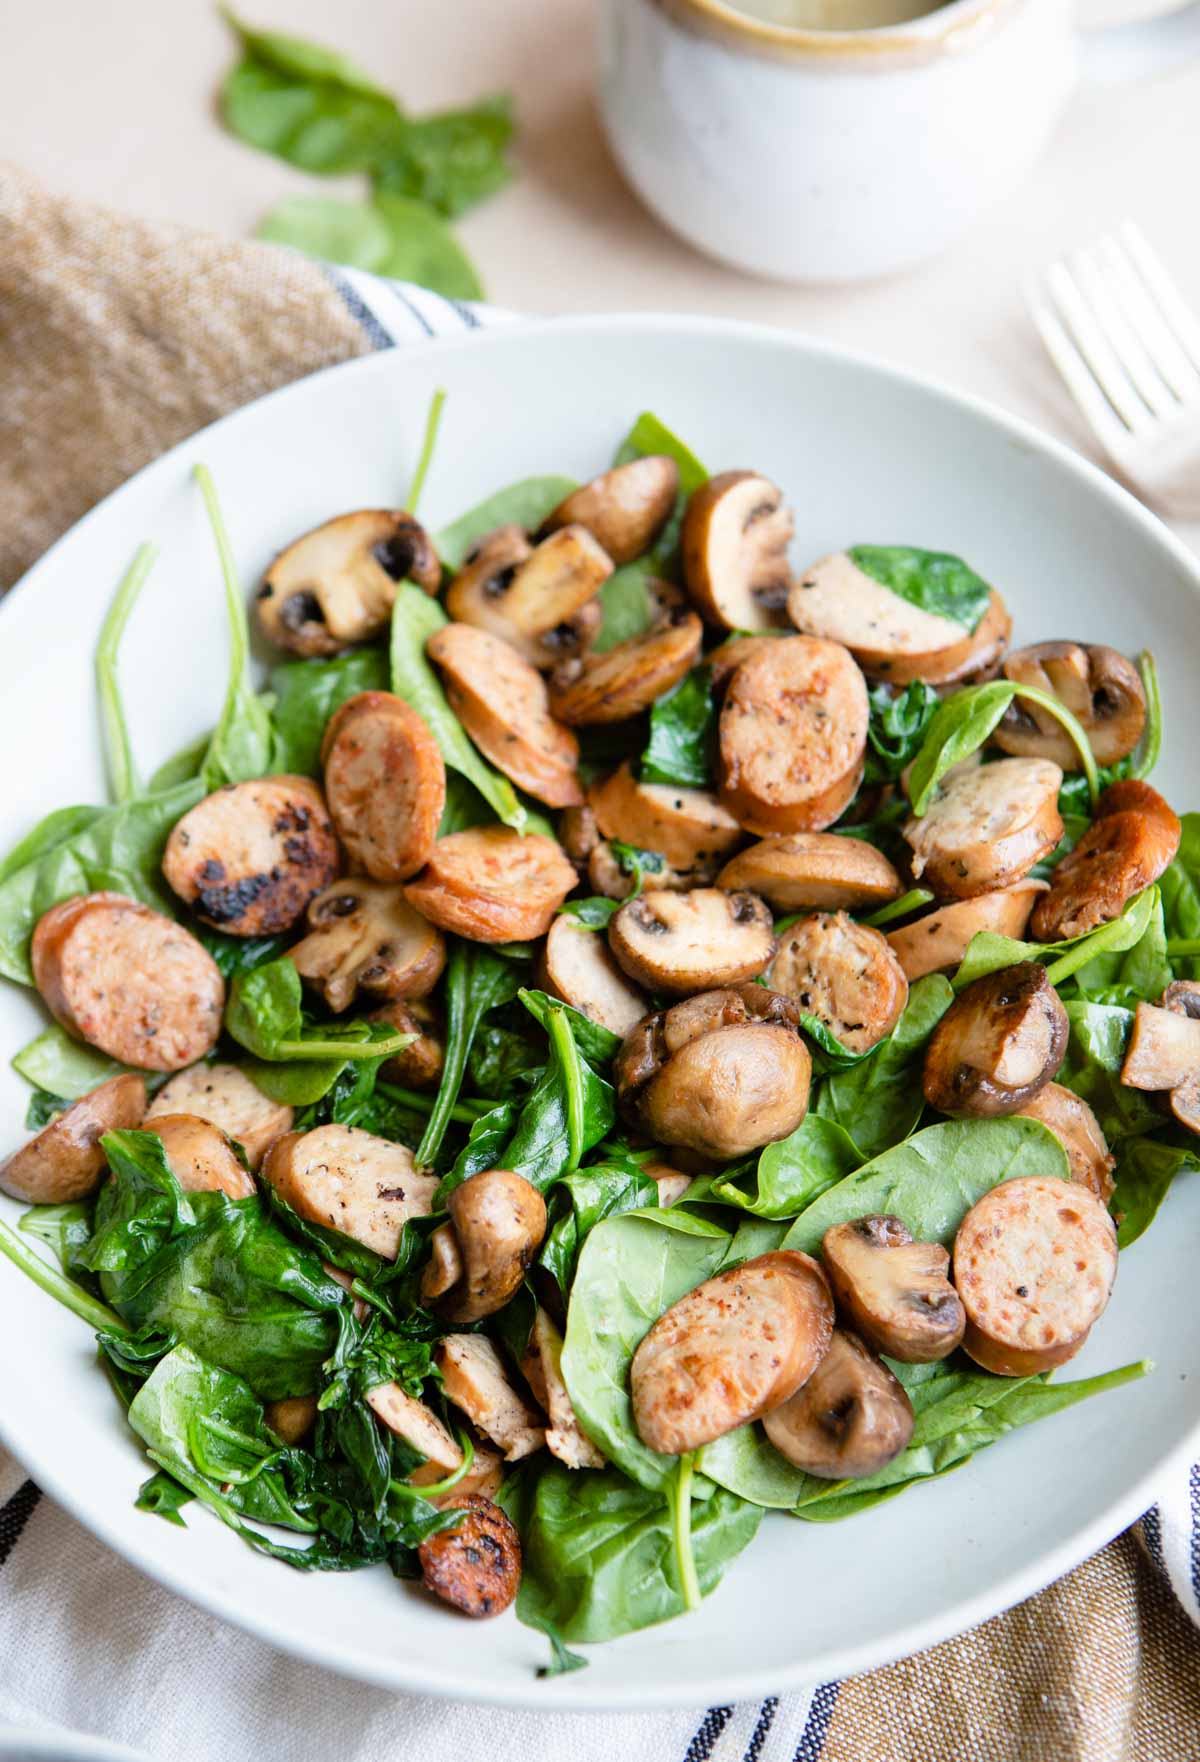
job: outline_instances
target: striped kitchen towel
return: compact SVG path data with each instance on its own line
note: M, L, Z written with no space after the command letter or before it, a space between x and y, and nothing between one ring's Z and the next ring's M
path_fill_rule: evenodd
M949 1643L854 1679L752 1704L649 1714L530 1714L405 1697L346 1681L286 1657L149 1582L43 1497L17 1464L0 1450L0 1728L84 1730L131 1746L153 1762L329 1762L516 1762L920 1762L1186 1762L1200 1749L1200 1470L1178 1476L1138 1527L1036 1597ZM330 270L273 247L216 239L51 197L14 168L0 171L0 589L13 582L63 530L143 464L225 412L328 363L505 320L504 316L348 270Z

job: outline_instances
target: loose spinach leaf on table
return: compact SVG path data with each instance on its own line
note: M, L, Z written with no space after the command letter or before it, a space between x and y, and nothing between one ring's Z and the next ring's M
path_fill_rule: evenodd
M269 686L274 699L271 715L272 735L272 771L320 776L320 748L328 719L341 704L360 692L388 689L390 681L389 659L384 648L368 647L326 659L307 659L284 663L272 669Z
M925 1043L953 1000L952 988L943 975L927 975L911 987L908 1003L893 1034L872 1054L847 1070L831 1073L819 1087L813 1109L820 1116L841 1125L865 1160L898 1143L914 1130L925 1108L920 1079Z
M271 728L267 708L254 690L244 594L237 577L230 538L223 518L212 477L206 465L197 465L194 469L212 529L224 587L229 641L229 678L225 702L200 771L206 793L226 785L263 776L271 763Z
M753 1176L730 1174L714 1177L705 1192L705 1200L735 1206L756 1216L776 1220L793 1218L861 1164L862 1159L847 1132L835 1121L811 1112L788 1137L766 1146L759 1155Z
M433 208L403 194L380 192L370 204L343 202L323 197L293 196L276 205L259 223L255 235L265 242L285 245L323 261L340 263L394 279L410 281L454 299L474 300L483 298L484 288L471 262L447 224Z
M404 130L375 161L376 191L408 197L451 220L504 187L512 177L506 154L514 132L512 102L507 95L499 94L481 99L470 106L407 119Z
M700 666L689 672L681 682L656 701L650 711L650 737L641 761L641 780L646 782L707 789L712 787L716 743L717 711L712 690L710 667Z
M576 480L567 476L546 474L521 479L489 496L433 535L435 547L446 569L456 573L479 540L499 526L511 523L534 533L558 504L579 487Z
M988 606L991 592L989 585L960 558L952 554L929 551L907 546L862 545L849 547L848 554L854 564L867 575L920 610L955 622L968 632L974 632Z

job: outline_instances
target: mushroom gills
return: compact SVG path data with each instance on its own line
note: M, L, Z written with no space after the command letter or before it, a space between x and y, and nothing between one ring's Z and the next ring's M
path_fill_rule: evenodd
M1097 764L1114 765L1133 751L1141 738L1146 718L1145 692L1138 671L1126 657L1110 647L1053 640L1009 652L1003 667L1004 676L1013 682L1034 687L1063 704L1084 727ZM1035 702L1016 699L990 738L1004 751L1015 754L1039 756L1058 762L1066 772L1082 768L1077 747L1060 722Z
M409 513L384 510L361 510L337 517L301 536L277 556L266 572L254 604L262 634L278 646L304 656L328 656L353 643L366 642L387 626L400 580L413 579L428 593L437 592L442 570L428 535Z
M732 985L754 978L765 969L775 948L772 914L764 901L749 892L729 893L719 889L700 889L688 892L649 890L625 902L608 924L609 945L617 962L635 981L654 989L692 994L715 986Z
M836 1327L827 1350L808 1380L790 1400L764 1416L763 1427L768 1439L788 1461L810 1475L829 1480L862 1479L881 1471L909 1445L915 1421L912 1405L901 1383L852 1331Z
M684 577L691 598L707 619L726 630L753 632L786 623L785 609L791 578L788 550L795 524L778 487L760 474L742 469L715 475L693 492L687 504L681 534Z

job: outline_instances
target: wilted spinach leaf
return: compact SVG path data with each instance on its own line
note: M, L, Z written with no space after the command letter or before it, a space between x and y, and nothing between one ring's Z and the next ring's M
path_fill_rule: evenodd
M555 1279L565 1300L573 1279L579 1251L593 1228L605 1218L626 1211L657 1206L657 1183L631 1158L613 1156L602 1162L578 1169L555 1182L547 1193L548 1228L537 1260Z
M951 620L969 632L974 632L990 602L990 586L955 555L902 546L851 546L848 553L853 563L867 575L922 611Z
M912 986L906 1008L891 1036L876 1050L848 1069L831 1073L819 1087L812 1109L819 1115L842 1126L865 1161L898 1143L915 1129L925 1106L920 1082L924 1046L937 1023L953 1001L952 987L943 975L927 975Z
M712 691L710 667L702 666L693 669L680 683L655 702L650 712L650 737L641 762L641 777L644 782L708 789L712 783L716 741L717 711Z
M789 1136L766 1146L760 1153L752 1180L736 1174L714 1177L704 1197L768 1219L791 1219L861 1164L862 1159L847 1132L833 1120L811 1112Z
M869 785L896 781L917 753L941 700L936 690L924 681L915 680L901 690L884 684L875 687L869 692L870 713L864 782Z
M387 689L390 681L388 655L382 648L368 647L326 659L307 659L283 663L272 670L269 683L275 701L271 714L273 737L271 768L277 772L318 776L320 772L320 748L328 719L341 704L360 692Z
M575 479L560 475L542 475L521 479L489 496L433 535L435 547L446 569L457 572L479 540L499 526L512 523L530 532L536 531L555 507L579 486Z

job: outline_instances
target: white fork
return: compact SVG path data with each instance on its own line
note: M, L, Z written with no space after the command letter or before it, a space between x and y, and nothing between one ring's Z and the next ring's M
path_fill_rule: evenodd
M1033 319L1051 356L1082 413L1112 463L1133 488L1162 511L1184 517L1200 517L1200 325L1163 264L1134 223L1126 220L1113 232L1053 263L1040 283L1029 286L1027 296Z

